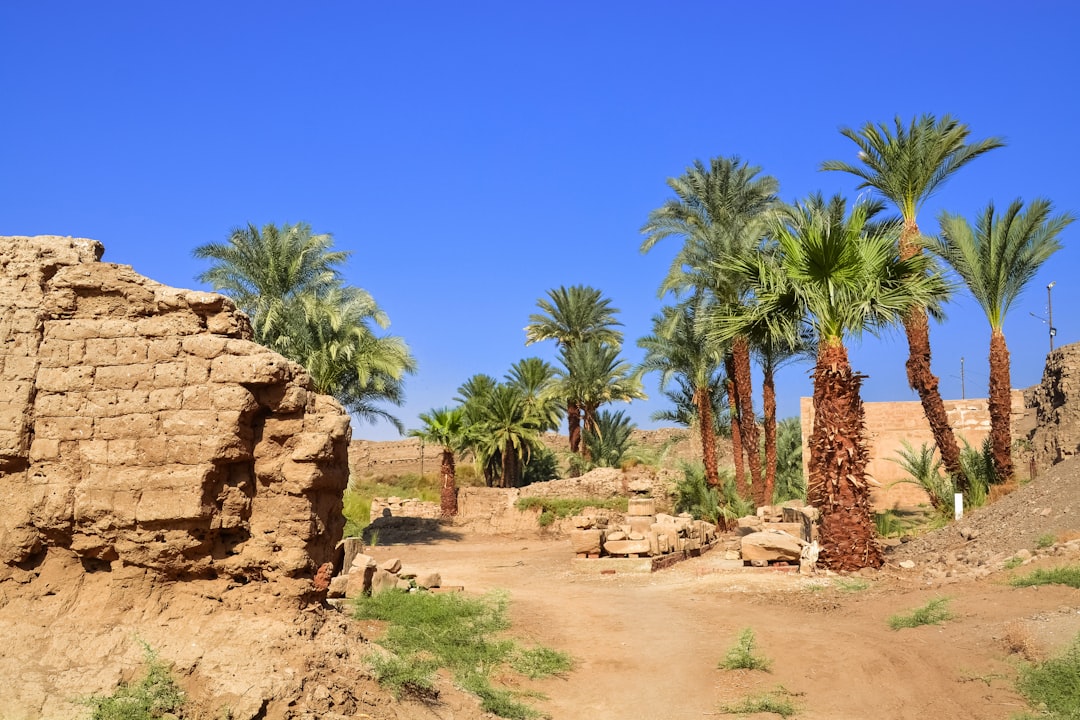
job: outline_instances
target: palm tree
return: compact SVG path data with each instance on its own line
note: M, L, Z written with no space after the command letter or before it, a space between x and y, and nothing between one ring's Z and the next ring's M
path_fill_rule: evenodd
M560 354L565 370L559 372L558 388L561 394L581 410L583 428L588 432L596 432L596 412L601 405L618 400L629 402L635 399L645 399L640 378L640 370L634 370L628 362L620 360L618 348L596 340L590 340L563 348ZM584 446L581 454L588 461L588 447Z
M939 120L932 115L926 114L912 120L906 128L898 115L894 121L895 128L867 123L858 131L843 127L840 132L857 144L861 166L839 161L826 161L821 170L849 172L862 180L858 188L871 188L896 205L904 219L899 239L900 258L906 259L920 252L922 243L916 215L923 203L959 169L982 154L1003 146L1005 141L996 137L968 143L969 127L948 115ZM909 383L917 392L947 471L956 478L959 487L966 490L967 480L960 462L960 450L949 422L938 387L938 379L932 372L927 311L924 307L916 307L903 319L909 346L909 357L906 366Z
M469 442L468 428L465 422L465 415L463 407L449 408L444 407L420 414L419 418L423 424L422 428L410 430L409 436L418 438L425 443L441 446L440 497L441 517L450 518L458 513L455 462L455 455L465 450Z
M589 455L594 466L599 467L619 467L624 460L632 445L631 434L637 427L622 411L610 412L601 409L596 416L595 430L586 430L583 435L585 444L589 447Z
M253 224L233 230L225 243L211 243L194 248L193 255L198 258L215 260L215 264L196 278L233 299L241 310L251 319L256 341L261 344L280 335L279 325L286 306L291 299L308 295L319 296L343 284L339 268L350 257L348 252L331 250L333 242L330 234L313 235L309 224L283 225L280 229L272 223L260 229Z
M1067 214L1051 217L1051 202L1042 198L1034 200L1025 212L1020 198L1013 202L1004 214L996 214L993 202L979 215L974 229L964 217L944 213L940 215L941 237L929 240L929 248L953 269L985 312L991 327L989 359L989 406L994 468L999 481L1008 482L1013 476L1010 423L1011 403L1011 381L1009 353L1003 331L1004 319L1013 303L1046 260L1061 247L1057 237L1074 218Z
M529 357L516 362L505 377L506 382L520 389L527 398L530 413L538 418L541 432L556 431L562 419L563 411L554 393L557 372L554 366L538 357Z
M475 431L485 454L491 458L497 452L501 460L501 472L499 483L501 487L516 487L520 482L522 470L532 453L542 447L539 438L541 420L530 412L530 406L525 395L518 387L500 383L489 392L478 407L478 420Z
M466 426L478 429L483 419L484 409L498 383L493 377L479 372L467 379L457 390L457 396L453 399L464 408ZM498 477L501 466L501 453L499 449L483 441L480 432L474 432L469 435L469 447L485 479L485 484L489 487L493 486Z
M777 267L786 281L753 287L754 303L746 314L717 325L719 333L728 337L755 323L770 323L772 318L788 317L796 306L819 344L813 378L814 425L810 441L808 500L821 510L822 561L832 569L853 569L881 564L880 550L876 542L865 472L868 452L864 436L864 416L859 390L863 376L852 371L844 340L897 323L914 306L928 306L940 301L948 290L942 278L930 272L932 265L923 253L901 260L895 243L896 229L869 222L879 206L858 202L848 216L845 202L839 195L827 203L819 194L796 206L789 220L777 222L773 232L777 245ZM755 276L750 264L766 262L760 257L734 260L733 271ZM778 335L785 331L785 323L777 320L773 327Z
M568 349L582 342L595 341L619 347L622 341L622 333L614 328L623 324L614 318L619 311L611 307L609 298L604 298L599 290L588 286L576 285L568 288L561 286L548 292L548 299L541 298L537 303L542 313L531 314L526 329L526 345L553 338L561 349ZM567 398L567 416L570 451L576 453L580 451L581 433L581 408Z
M400 421L378 405L381 401L402 404L404 376L416 371L416 363L403 340L391 335L377 335L373 327L386 328L390 321L371 296L362 289L346 285L339 269L350 253L333 250L330 234L313 235L308 224L276 226L270 223L260 230L253 225L233 231L225 243L212 243L195 248L194 256L214 260L214 264L197 278L233 299L250 318L256 341L305 367L317 391L333 395L350 413L364 420L387 419L403 432Z
M662 239L673 236L683 238L683 247L675 257L659 293L701 293L709 306L727 307L740 305L746 290L720 269L717 262L724 258L743 256L754 252L762 240L770 218L778 205L776 179L759 174L761 169L734 157L712 159L709 166L697 160L682 176L666 181L676 196L651 213L642 230L646 237L641 246L642 252L646 252ZM752 402L750 347L744 336L730 338L730 362L728 366L729 400L732 407L732 434L735 460L736 484L742 493L746 490L741 458L745 455L753 486L761 484L761 465L758 450L758 430Z
M638 340L638 345L647 352L641 366L644 372L660 372L660 390L664 391L672 379L676 379L689 395L693 416L690 422L700 436L706 483L711 486L718 486L720 481L717 463L717 437L714 410L722 393L722 356L706 343L700 333L696 319L698 303L685 301L677 306L663 308L661 313L652 317L653 333Z

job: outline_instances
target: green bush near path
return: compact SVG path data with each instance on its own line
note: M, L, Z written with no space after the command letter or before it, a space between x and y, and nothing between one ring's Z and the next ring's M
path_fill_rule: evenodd
M1024 718L1041 718L1051 720L1080 720L1080 635L1078 635L1064 653L1057 657L1021 668L1017 682L1017 688L1030 704L1039 708L1037 715L1025 715Z
M1058 584L1080 589L1080 565L1052 568L1038 569L1026 575L1015 577L1010 580L1011 585L1017 587L1026 587L1053 584Z
M573 667L569 655L543 647L525 648L501 634L510 627L507 614L508 600L504 594L494 593L477 598L458 593L410 593L387 591L356 599L353 612L357 618L382 620L388 623L386 634L379 642L390 654L370 654L367 659L378 681L397 695L407 694L429 700L437 696L435 674L440 667L449 670L458 685L480 697L483 710L505 718L524 720L541 716L536 710L518 698L526 694L492 685L491 676L496 672L514 671L525 677L536 678L564 673Z

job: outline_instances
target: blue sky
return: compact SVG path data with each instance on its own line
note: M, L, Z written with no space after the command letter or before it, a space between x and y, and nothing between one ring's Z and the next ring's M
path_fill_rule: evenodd
M677 246L670 240L641 256L639 230L649 212L671 196L665 182L696 160L736 154L777 178L787 201L817 190L855 195L855 179L816 169L826 159L854 160L854 147L837 129L925 113L952 114L971 126L974 137L1003 136L1009 144L966 167L921 209L923 232L935 232L940 209L972 216L988 203L1048 196L1058 209L1080 214L1079 6L1069 2L602 2L41 2L0 3L0 168L0 235L58 234L95 238L106 244L105 258L172 286L194 287L204 264L190 255L198 244L223 240L236 225L305 221L353 253L346 279L370 291L392 318L391 332L406 338L421 366L397 415L412 428L418 413L450 402L459 383L478 371L501 377L515 360L534 354L553 360L551 344L525 347L523 328L539 297L558 285L587 284L601 289L622 312L628 360L641 359L636 343L661 305L655 291ZM1016 388L1038 383L1048 347L1046 316L1046 286L1051 280L1058 345L1080 340L1079 223L1005 321ZM979 308L962 297L948 307L948 323L933 327L934 367L946 397L960 397L960 357L964 357L967 397L986 395L988 327ZM881 339L867 337L852 349L852 364L866 375L864 400L915 400L904 379L905 341L895 332ZM810 394L809 365L792 365L778 376L780 415L797 415L799 396ZM651 400L628 408L640 426L664 404L653 376L646 381ZM354 423L354 438L396 439L392 426Z

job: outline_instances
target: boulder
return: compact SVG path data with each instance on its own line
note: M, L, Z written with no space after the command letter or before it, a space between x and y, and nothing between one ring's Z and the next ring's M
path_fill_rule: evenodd
M610 540L604 543L604 549L611 555L628 555L632 554L643 555L648 555L650 552L650 542L646 539L640 540Z
M777 561L792 561L797 562L801 559L802 549L805 544L802 540L785 532L764 531L752 533L743 537L741 541L741 554L744 561L762 560L766 562Z
M591 529L589 530L574 530L569 533L570 540L574 554L582 554L601 553L602 532L597 529Z

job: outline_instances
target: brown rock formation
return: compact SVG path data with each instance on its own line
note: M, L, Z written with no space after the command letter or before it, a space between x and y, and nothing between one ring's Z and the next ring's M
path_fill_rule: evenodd
M1029 392L1029 405L1036 411L1036 426L1029 437L1037 466L1044 470L1051 466L1080 453L1080 374L1076 373L1080 365L1080 343L1060 347L1048 355L1041 383Z

